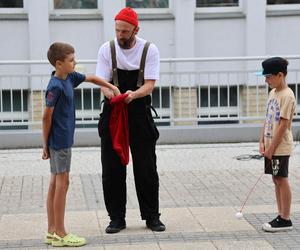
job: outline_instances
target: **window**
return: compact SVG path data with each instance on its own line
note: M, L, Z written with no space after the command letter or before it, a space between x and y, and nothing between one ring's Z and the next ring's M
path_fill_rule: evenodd
M0 104L2 104L2 107L0 107L0 112L1 110L4 112L13 112L13 111L17 112L28 111L28 102L27 104L28 96L28 91L26 90L11 90L13 91L8 90L4 90L0 92ZM20 102L23 101L23 103ZM23 111L22 109L23 106Z
M284 4L300 4L300 0L267 0L267 4L269 5Z
M196 7L232 7L239 6L239 0L197 0L196 3Z
M0 8L23 8L23 0L0 0Z
M237 87L235 86L230 86L229 88L227 87L220 87L218 95L218 89L217 87L210 87L210 89L206 87L201 87L200 92L200 107L209 107L207 106L214 107L218 107L218 97L219 95L219 106L222 107L226 107L228 106L233 107L237 106ZM229 91L229 103L228 100L228 89ZM208 99L208 94L209 90L210 92L209 98ZM210 100L210 103L207 101Z
M93 109L96 110L100 110L100 98L101 98L99 89L96 88L92 89L82 89L78 88L74 90L75 99L75 106L76 110L81 110L81 109L85 110L89 110ZM90 95L93 95L93 99L92 101L92 96ZM83 100L82 98L83 96ZM83 107L82 105L83 103Z
M228 104L231 106L237 106L238 104L237 102L238 98L237 87L235 86L231 86L230 89L229 93L230 99L229 97L230 101L229 99L230 103Z
M54 9L97 9L98 6L97 1L98 0L54 0Z
M81 121L79 123L77 122L76 123L76 128L94 128L98 126L95 122L84 124L80 123L82 121L90 121L95 120L99 117L101 98L100 90L98 88L86 89L76 88L74 92L75 98L74 96L75 101L76 117L76 121L77 121Z
M155 88L152 93L152 104L154 108L161 108L159 107L165 108L169 108L170 106L170 93L169 88L167 88L161 87L161 93L159 88ZM161 106L160 103L160 94L161 96Z
M6 123L13 122L27 122L28 102L28 90L27 90L21 89L23 90L4 90L0 91L0 130L21 129L28 129L27 125L6 125Z
M295 96L297 100L296 101L298 106L300 103L300 84L289 84L289 86L292 90L293 91Z
M169 0L126 0L126 5L127 7L138 8L169 8Z
M208 107L208 89L206 88L201 88L200 93L200 106L203 107ZM198 98L197 99L198 101Z
M238 117L238 86L219 86L221 87L214 86L208 87L204 86L199 88L201 89L197 91L197 97L198 117L199 119L198 124L225 124L238 123L238 120L233 119L231 120L218 120L218 118L226 117ZM211 120L205 120L201 118L208 118Z

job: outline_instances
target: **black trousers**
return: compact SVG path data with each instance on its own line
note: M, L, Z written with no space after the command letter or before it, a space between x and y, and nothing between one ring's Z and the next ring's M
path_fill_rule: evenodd
M159 135L151 114L150 107L147 111L137 115L133 112L129 112L129 130L130 146L133 165L134 180L140 209L141 217L144 220L151 218L159 218L159 179L157 171L155 148L156 146L156 141ZM126 212L126 199L127 195L126 190L126 183L127 167L122 165L118 156L113 149L108 127L108 119L104 118L104 122L102 122L101 137L101 150L102 172L103 189L106 208L111 220L125 218Z

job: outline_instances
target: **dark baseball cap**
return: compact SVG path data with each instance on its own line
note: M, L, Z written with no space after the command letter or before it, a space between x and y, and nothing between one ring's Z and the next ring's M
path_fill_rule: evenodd
M262 65L263 71L259 74L265 76L271 75L275 75L281 72L285 74L287 73L287 71L288 61L285 59L281 57L273 57L267 59L262 62Z

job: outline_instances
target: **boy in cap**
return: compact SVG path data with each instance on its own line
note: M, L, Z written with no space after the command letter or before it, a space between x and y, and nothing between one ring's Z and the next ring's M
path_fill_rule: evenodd
M275 186L275 190L278 212L278 216L268 223L264 223L262 227L264 231L271 232L290 230L293 228L290 218L291 197L292 196L288 180L288 176L289 158L292 152L293 144L293 139L291 129L291 125L295 110L295 97L293 92L288 86L286 82L288 60L280 57L272 57L262 62L263 71L262 73L265 77L266 81L271 89L268 99L266 117L264 125L260 135L259 148L260 153L264 155L265 159L265 174L271 174Z
M74 71L75 65L75 50L71 45L64 43L56 42L51 45L47 54L49 62L56 68L52 74L46 92L46 105L43 116L43 148L42 159L46 160L50 158L51 175L47 199L48 232L45 238L45 243L56 247L73 246L81 246L86 244L85 238L66 232L64 224L66 197L69 184L69 176L71 161L71 148L73 144L74 131L75 127L75 109L74 90L81 82L91 82L97 85L104 86L111 89L113 95L118 95L120 92L116 87L96 76L86 76Z
M152 42L151 44L136 35L139 30L137 13L132 9L128 7L121 10L115 17L115 28L116 38L109 42L104 43L99 50L97 63L96 74L106 80L111 82L120 89L121 93L129 94L124 101L128 104L128 117L129 139L132 158L135 184L140 210L142 220L146 220L146 226L154 231L165 231L165 225L160 221L159 204L159 180L157 171L155 147L159 134L151 114L151 94L154 88L155 83L159 78L159 53L157 48ZM111 135L108 133L111 114L111 107L108 100L113 97L110 90L103 87L101 89L105 96L105 100L102 114L99 123L99 134L101 138L101 150L102 174L104 198L107 211L111 221L106 229L106 233L116 233L126 227L125 217L126 213L126 166L122 164L119 157L113 149Z

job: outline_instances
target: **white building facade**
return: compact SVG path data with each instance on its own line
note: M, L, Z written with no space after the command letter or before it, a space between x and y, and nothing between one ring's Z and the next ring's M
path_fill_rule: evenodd
M67 42L75 47L76 57L80 62L78 69L84 73L94 73L98 49L103 43L114 38L114 16L125 6L134 7L138 14L140 30L138 35L156 44L159 48L161 59L161 76L153 96L153 104L159 114L157 121L165 125L199 125L209 123L244 123L249 121L256 122L263 117L267 92L264 79L252 74L260 69L262 60L269 56L284 56L289 59L291 72L288 78L300 106L300 92L298 86L300 75L300 54L299 50L300 34L300 0L8 0L0 0L0 130L11 126L20 125L40 124L43 107L43 91L46 87L52 68L46 60L46 56L49 45L56 41ZM98 90L84 84L75 94L78 101L76 105L77 116L82 123L95 125L99 113L101 97Z
M295 55L299 48L300 1L291 0L276 1L280 3L295 3L293 4L266 4L275 0L245 0L227 1L213 0L207 1L185 0L163 0L159 1L121 0L116 1L106 0L74 0L2 0L1 2L11 2L11 6L22 6L22 8L11 8L0 6L0 28L1 32L0 49L0 60L34 60L46 59L46 54L49 44L55 41L64 41L73 44L77 51L77 57L81 59L91 59L96 58L97 50L102 43L114 37L114 17L119 10L127 5L138 6L138 2L148 2L149 8L136 8L140 21L140 36L155 43L160 48L161 58L195 57L258 56L279 54L284 55ZM164 8L152 8L151 2L161 2ZM59 1L69 3L65 9L58 8ZM71 2L76 2L78 6L72 7ZM81 4L85 2L92 3L92 6ZM198 6L220 6L218 7L196 7ZM209 4L209 2L216 2L216 4ZM90 8L83 9L86 5Z

